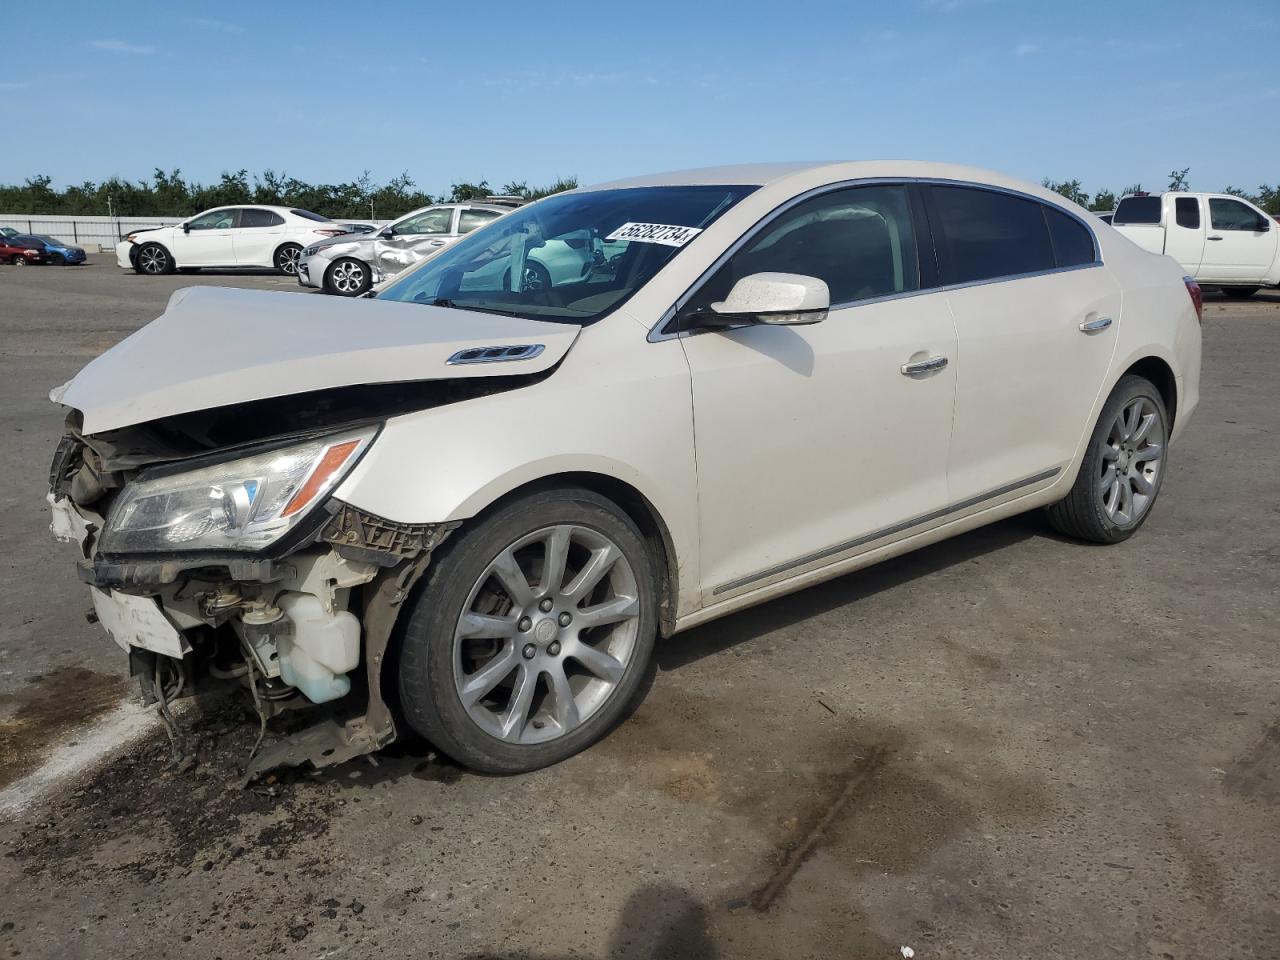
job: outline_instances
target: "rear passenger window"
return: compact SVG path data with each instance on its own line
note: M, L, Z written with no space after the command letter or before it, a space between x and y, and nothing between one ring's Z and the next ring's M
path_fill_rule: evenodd
M1175 218L1177 226L1192 229L1199 229L1201 225L1200 207L1198 199L1193 197L1180 197L1175 199Z
M1062 268L1093 263L1096 259L1093 234L1080 222L1066 213L1051 206L1043 205L1044 214L1049 230L1056 266Z
M1041 203L995 191L961 187L935 186L930 188L933 207L932 218L944 284L963 283L1038 272L1055 269L1055 257Z
M724 299L739 278L762 272L792 273L821 278L828 286L832 305L841 305L920 289L919 263L906 188L901 186L871 186L836 190L802 202L767 224L721 267L690 302L696 309Z
M243 228L256 227L268 227L283 224L283 218L271 211L249 208L241 209L239 226Z

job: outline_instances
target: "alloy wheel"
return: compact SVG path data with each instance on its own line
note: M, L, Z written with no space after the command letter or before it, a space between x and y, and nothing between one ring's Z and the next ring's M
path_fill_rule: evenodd
M365 272L363 267L354 261L344 260L334 266L331 273L331 282L335 290L345 295L350 295L360 292L365 282Z
M599 531L582 525L562 524L538 530L509 545L490 562L474 584L455 626L453 658L455 689L470 719L490 735L513 744L541 743L563 737L583 724L602 707L620 684L636 649L641 608L635 572L617 545Z
M167 268L168 256L160 247L150 246L143 249L138 256L138 260L145 273L156 275L164 273Z
M1137 397L1124 406L1110 427L1103 446L1098 492L1104 512L1117 525L1128 526L1138 521L1150 507L1157 490L1165 444L1165 429L1162 417L1156 405L1147 397Z
M281 250L278 256L279 262L279 269L286 275L296 275L298 266L301 256L301 248L294 246L287 246Z

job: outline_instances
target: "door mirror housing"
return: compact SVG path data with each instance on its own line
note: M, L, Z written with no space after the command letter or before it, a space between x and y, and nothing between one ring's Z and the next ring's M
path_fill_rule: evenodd
M181 226L184 233L190 233L191 227L189 222L183 222Z
M758 273L741 278L735 284L724 301L712 303L709 311L698 313L692 326L719 327L745 325L806 325L820 322L826 318L830 307L829 289L825 281L815 277L785 273Z

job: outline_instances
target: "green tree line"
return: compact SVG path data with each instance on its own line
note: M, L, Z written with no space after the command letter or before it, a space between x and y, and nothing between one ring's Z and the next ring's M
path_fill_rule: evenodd
M452 184L448 194L437 196L418 190L407 172L384 184L374 184L367 171L352 182L333 184L311 184L269 169L251 178L247 170L224 172L216 183L204 184L182 178L180 169L167 172L156 168L150 181L114 178L98 183L88 181L59 190L53 188L51 178L41 174L27 179L23 185L0 185L0 212L93 217L110 213L119 216L185 217L216 206L252 203L297 207L335 218L366 219L392 219L415 208L443 201L460 202L495 194L514 195L535 199L578 186L576 177L561 178L549 185L532 187L524 180L492 188L487 180Z
M1121 197L1130 194L1141 193L1144 189L1141 183L1131 185L1119 192L1107 189L1100 190L1092 195L1084 189L1079 178L1060 182L1046 177L1042 182L1043 186L1092 211L1101 212L1113 210ZM1280 214L1280 183L1273 187L1262 183L1255 192L1232 186L1225 187L1221 192L1241 197L1255 204L1271 215ZM1186 191L1192 189L1189 180L1190 168L1170 171L1168 185L1162 189L1172 191Z

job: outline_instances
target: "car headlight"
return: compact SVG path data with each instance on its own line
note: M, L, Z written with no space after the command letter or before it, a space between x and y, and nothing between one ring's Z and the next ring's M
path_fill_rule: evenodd
M252 456L188 471L134 481L125 486L107 515L100 548L106 554L190 550L257 551L271 544L293 528L348 473L375 436L375 426L360 430L326 436Z

